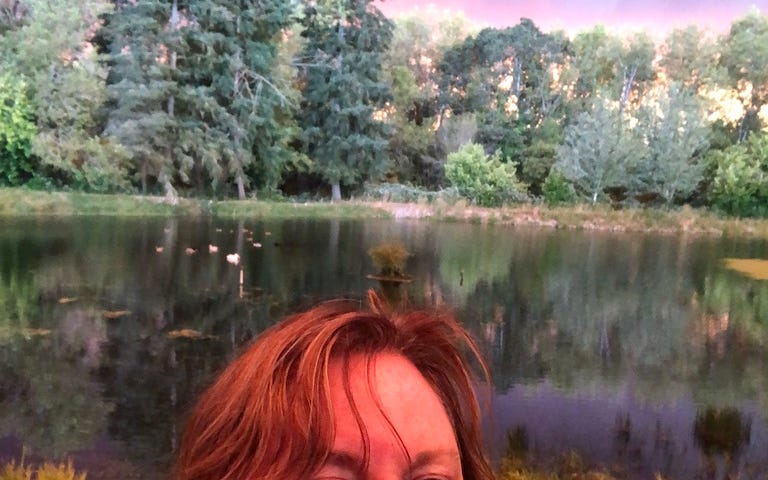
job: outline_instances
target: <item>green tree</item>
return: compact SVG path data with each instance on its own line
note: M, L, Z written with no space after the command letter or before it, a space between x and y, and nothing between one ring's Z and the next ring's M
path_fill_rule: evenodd
M768 135L752 135L748 142L734 145L724 150L712 152L711 161L714 171L710 195L713 206L726 213L741 216L768 216Z
M656 98L646 98L646 102L639 108L637 129L644 140L642 154L634 157L635 163L629 168L634 191L646 193L656 193L669 204L677 197L687 198L696 188L703 178L704 165L700 160L707 146L708 125L705 123L703 110L698 100L692 92L673 84Z
M201 133L190 128L182 130L183 118L176 116L176 101L180 89L176 73L178 54L181 49L180 21L185 10L177 4L156 0L138 2L121 1L113 14L107 16L106 23L100 34L110 54L110 75L108 81L108 91L110 102L109 116L105 134L125 147L129 153L133 171L139 179L142 193L147 193L153 181L157 182L169 198L175 197L174 178L188 180L194 165L191 145Z
M768 16L762 15L757 11L753 11L733 23L728 34L720 39L721 50L719 56L721 66L727 70L730 86L744 93L741 99L744 105L744 114L738 125L738 142L746 141L751 132L760 130L758 114L763 105L768 104L768 42Z
M428 183L429 174L425 171L423 158L427 155L434 142L434 133L431 125L434 119L434 80L430 66L440 53L433 41L432 27L418 17L407 17L396 21L392 42L384 59L383 71L392 89L392 111L389 115L389 120L392 127L392 134L389 140L388 153L393 163L394 175L401 181L416 181L422 184Z
M234 181L240 199L245 199L245 187L252 183L263 188L276 189L287 161L291 158L288 146L291 131L285 128L281 119L290 118L290 100L283 91L284 85L276 86L274 73L279 37L293 22L294 7L291 2L275 0L252 3L239 0L221 1L197 0L189 4L189 15L196 20L181 30L186 48L179 74L181 85L179 108L186 109L187 118L193 119L195 136L187 140L193 145L194 156L207 165L215 183L221 177ZM250 173L260 178L249 178Z
M382 79L381 69L383 58L391 40L393 26L369 0L327 0L306 8L303 22L305 29L303 34L307 40L304 56L307 64L302 80L304 85L300 119L305 149L315 165L317 171L332 188L332 199L341 199L340 184L355 184L361 180L382 174L387 169L387 160L384 155L387 143L388 127L374 115L390 97L389 89Z
M675 29L667 35L661 47L661 58L658 65L669 80L680 84L698 93L702 87L714 84L720 81L723 73L718 65L717 54L717 47L713 38L708 37L705 31L694 25L685 28Z
M557 150L563 139L563 128L554 118L548 118L538 125L531 135L531 144L525 147L521 154L521 179L528 184L532 194L537 195L542 193L542 186L556 160Z
M560 172L595 204L606 187L627 187L627 164L636 153L639 144L630 131L626 129L620 121L618 105L598 99L594 104L592 111L579 114L574 123L566 128L564 142L558 149L556 162L554 168Z
M566 57L568 41L562 33L547 34L543 32L528 18L513 27L502 29L487 28L446 52L440 65L442 102L455 113L476 112L478 119L478 141L488 148L500 149L505 158L518 160L522 151L530 142L526 127L537 125L558 113L565 97L562 84L556 81L554 71L559 71Z
M33 150L50 176L62 184L95 191L116 190L127 187L122 161L120 147L99 137L102 127L99 112L106 98L104 83L106 72L91 42L99 17L112 7L106 0L91 0L74 3L62 0L29 0L29 13L23 26L6 34L2 46L10 70L29 79L30 97L34 106L38 134L33 140Z
M27 86L23 79L6 74L0 74L0 184L8 186L20 185L31 178L35 172L35 161L32 157L32 142L37 132L36 126L34 122L34 110L27 97Z
M488 207L501 205L506 202L513 201L522 201L526 199L525 188L515 177L515 164L502 162L498 153L492 156L486 155L481 145L474 143L470 143L463 146L459 151L449 154L445 169L445 174L452 186L456 187L460 194L479 205Z
M609 34L604 27L598 25L592 30L578 34L573 40L571 48L571 64L576 73L573 109L578 113L589 107L592 98L599 92L608 98L618 100L620 115L624 112L634 93L639 96L654 77L653 62L655 51L655 44L648 35L639 33L623 38Z

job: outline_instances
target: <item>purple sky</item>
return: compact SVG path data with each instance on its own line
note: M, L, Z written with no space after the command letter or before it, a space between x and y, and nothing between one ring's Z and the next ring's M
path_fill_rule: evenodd
M543 29L563 28L571 33L599 24L637 28L646 28L652 31L665 31L674 27L695 24L720 32L724 32L733 20L747 13L752 6L757 7L763 15L768 14L768 0L556 0L377 0L377 5L388 17L409 12L415 7L424 8L430 4L453 11L463 11L468 18L482 25L502 27L516 24L520 17L528 17Z

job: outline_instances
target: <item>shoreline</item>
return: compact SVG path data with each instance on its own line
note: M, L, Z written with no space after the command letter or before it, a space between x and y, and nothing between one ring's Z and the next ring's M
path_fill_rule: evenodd
M243 218L278 219L282 218L357 219L388 219L451 222L589 231L696 235L711 236L738 236L768 238L768 219L750 219L722 217L710 211L686 206L672 210L648 208L614 209L608 205L594 205L581 204L554 207L532 204L525 204L493 208L471 206L462 201L451 204L436 202L401 203L357 200L299 202L287 201L193 199L179 197L173 204L160 196L33 191L16 188L1 188L0 193L0 217L96 216L208 216L237 219Z

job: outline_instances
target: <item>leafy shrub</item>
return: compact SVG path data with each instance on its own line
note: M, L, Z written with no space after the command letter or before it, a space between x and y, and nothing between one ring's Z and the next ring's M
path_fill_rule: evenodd
M461 195L481 206L498 206L506 202L526 201L525 187L515 178L515 164L501 162L499 153L492 156L486 155L481 145L471 143L464 146L457 152L449 154L445 168L446 176L452 185L456 187Z
M732 146L725 150L714 152L710 157L714 172L710 193L710 198L714 207L726 213L739 216L768 216L768 135L753 135L749 142Z
M576 197L576 193L573 186L565 177L562 173L555 169L552 169L542 185L542 192L545 202L551 206L564 203L570 203L574 201Z

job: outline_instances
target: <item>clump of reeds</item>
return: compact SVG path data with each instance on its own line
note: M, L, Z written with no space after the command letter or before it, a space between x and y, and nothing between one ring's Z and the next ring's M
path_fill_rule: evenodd
M371 248L368 252L375 266L379 268L379 275L390 277L401 277L405 276L404 269L406 261L410 254L400 242L388 242Z

